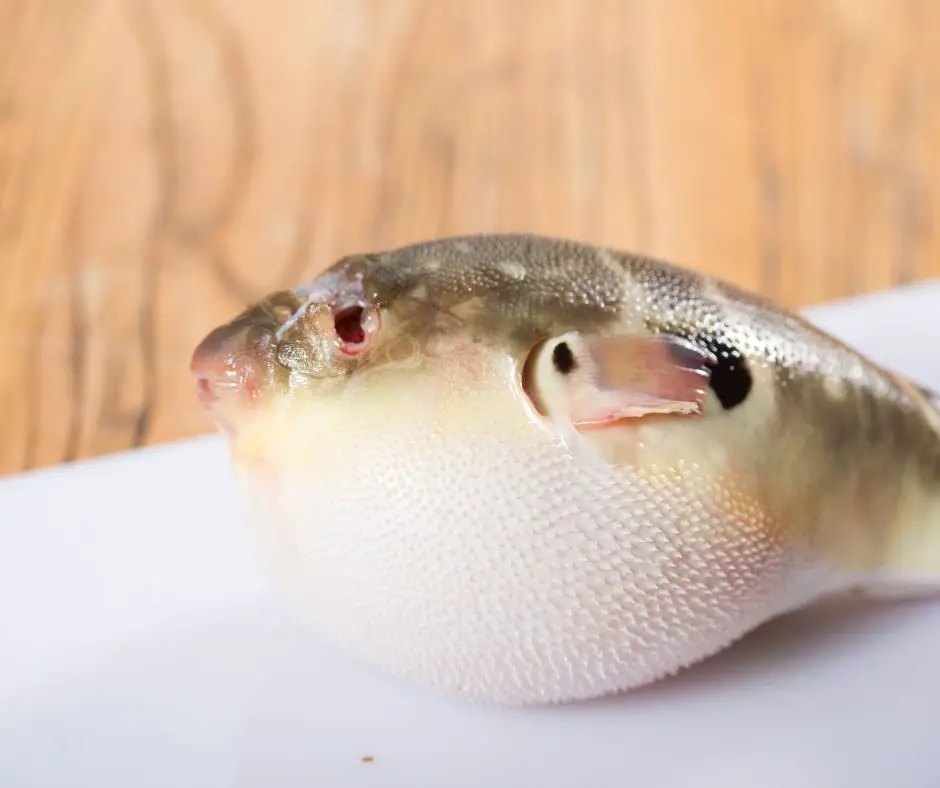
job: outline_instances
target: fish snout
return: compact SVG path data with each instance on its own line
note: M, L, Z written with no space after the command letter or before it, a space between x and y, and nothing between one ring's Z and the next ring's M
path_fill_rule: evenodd
M253 404L263 392L263 387L270 376L276 343L273 332L250 320L237 319L230 323L216 328L203 338L193 352L190 363L190 371L197 381L197 393L202 404L216 416L221 405L244 406Z

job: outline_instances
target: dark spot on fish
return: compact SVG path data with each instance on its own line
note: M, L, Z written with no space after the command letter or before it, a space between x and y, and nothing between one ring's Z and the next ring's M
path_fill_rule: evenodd
M715 358L714 363L707 364L710 372L709 383L710 387L725 410L730 410L744 402L750 394L753 382L746 360L739 350L714 338L696 337L694 341L709 350Z
M575 369L577 365L572 351L567 342L559 342L552 351L552 361L555 368L561 375L567 375Z

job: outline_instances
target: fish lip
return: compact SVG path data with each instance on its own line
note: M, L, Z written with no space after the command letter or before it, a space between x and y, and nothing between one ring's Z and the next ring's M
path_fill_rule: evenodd
M219 398L207 377L197 375L197 395L203 406L207 409L211 409Z
M227 381L203 375L196 374L197 381L196 386L197 396L202 406L218 429L230 439L237 437L237 430L234 421L226 416L224 411L225 397L220 394L220 390L226 390L235 395L239 394L240 385L233 381Z
M194 374L196 381L197 395L204 406L210 408L222 399L219 393L220 390L227 390L231 392L237 392L241 386L237 381L221 379L217 377L200 374Z

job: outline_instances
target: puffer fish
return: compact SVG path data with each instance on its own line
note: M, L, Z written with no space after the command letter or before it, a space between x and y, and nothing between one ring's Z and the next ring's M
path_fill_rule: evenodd
M664 261L561 238L517 234L453 237L341 258L305 285L271 294L207 335L191 357L199 394L227 442L257 559L275 587L321 639L360 661L414 685L488 704L530 705L582 700L638 688L707 659L768 620L840 592L889 595L930 593L940 587L940 415L931 394L872 362L801 317L731 284Z

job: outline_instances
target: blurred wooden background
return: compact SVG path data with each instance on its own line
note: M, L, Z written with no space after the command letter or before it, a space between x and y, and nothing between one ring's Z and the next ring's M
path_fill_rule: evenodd
M268 290L302 281L341 254L396 245L442 234L498 230L550 232L650 253L718 274L795 307L940 274L940 3L927 0L0 0L0 474L210 431L186 371L190 350L204 332Z

